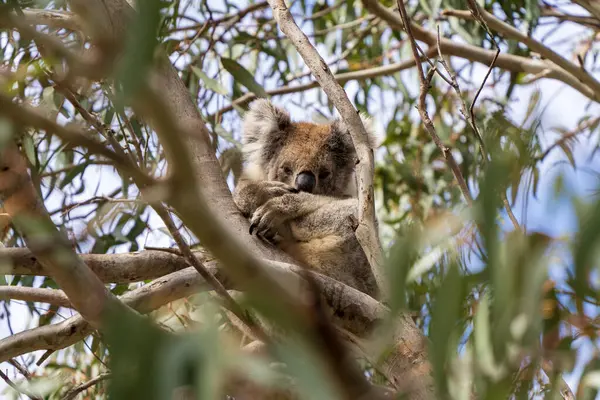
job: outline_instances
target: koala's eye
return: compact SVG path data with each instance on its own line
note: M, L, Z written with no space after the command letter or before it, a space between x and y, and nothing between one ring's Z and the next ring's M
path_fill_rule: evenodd
M319 175L319 179L326 179L328 176L329 178L330 172L326 170L322 170L324 171L320 171Z
M290 167L286 166L284 166L283 169L284 173L288 175L291 175L293 171L292 170Z

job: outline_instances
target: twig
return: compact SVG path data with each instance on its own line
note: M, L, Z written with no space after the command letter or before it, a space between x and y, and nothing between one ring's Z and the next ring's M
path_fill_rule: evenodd
M55 76L51 76L55 83L55 87L57 91L65 96L65 97L88 123L95 128L96 131L107 138L116 154L118 154L120 158L125 159L129 158L132 165L137 165L132 153L126 154L122 147L114 137L110 128L105 127L104 125L84 107L80 103L75 95L74 91L69 87L68 83L60 82ZM142 158L138 161L142 164Z
M480 144L481 151L484 162L487 166L490 157L487 151L483 137L476 123L474 109L476 101L492 71L500 54L500 50L489 29L485 23L481 18L477 18L481 22L493 43L496 49L495 54L484 78L477 91L467 114L467 103L461 91L457 80L456 73L443 57L440 44L440 37L439 26L437 32L437 46L440 62L450 76L451 83L450 84L456 92L461 102L461 112L474 132ZM522 230L513 212L509 202L505 190L501 195L504 206L513 225L518 230ZM477 5L469 3L473 8L474 15L479 15Z
M342 0L338 0L336 3L317 12L315 12L311 15L304 18L304 21L314 20L322 17L329 14L346 3L346 2Z
M600 20L593 17L573 15L559 12L551 8L547 7L543 7L541 10L541 17L551 17L556 18L562 21L567 21L580 24L593 29L598 30L600 29Z
M564 133L562 137L548 147L536 160L543 161L552 151L558 147L565 145L565 143L572 139L576 136L586 131L587 129L600 122L600 117L590 119L586 120L577 127L573 131Z
M251 5L241 10L236 13L229 14L217 19L204 21L198 24L182 27L175 28L170 31L171 33L180 31L195 30L199 30L203 29L206 25L214 26L218 25L224 22L235 22L239 21L248 14L268 7L268 3L265 1L251 4Z
M14 358L9 360L9 363L15 367L25 378L29 380L31 377L31 375L29 371L22 365L16 360Z
M441 152L453 173L461 191L470 207L473 205L473 200L461 171L453 156L450 148L443 144L436 131L426 109L426 98L430 85L430 81L436 68L430 69L426 77L419 62L417 66L417 71L420 83L420 93L418 105L418 110L426 129ZM397 2L403 24L410 42L414 59L419 61L419 56L414 36L412 32L412 27L408 19L407 13L402 0L398 0Z
M18 387L1 369L0 371L0 378L1 378L12 388L19 393L24 394L33 400L42 400L42 398L23 389Z
M96 384L102 381L109 379L111 377L111 373L105 372L95 377L84 383L74 387L67 391L67 392L62 398L62 400L72 400L80 393L86 390Z
M337 74L333 77L341 84L353 80L364 80L393 74L413 67L415 63L413 59L382 66L355 71ZM265 92L270 96L274 96L300 92L319 87L319 84L316 80L308 83L297 85L284 86ZM258 97L253 93L248 93L233 101L231 104L222 108L215 113L207 116L208 120L218 117L235 109L236 106L243 106ZM428 50L427 55L434 54Z
M481 84L471 104L469 111L471 117L472 125L481 143L481 149L483 154L484 161L487 165L489 156L484 144L483 138L479 130L475 121L474 108L477 100L483 88L493 69L500 54L500 49L489 28L485 20L482 16L482 11L477 3L472 0L468 0L467 2L472 14L475 18L484 28L496 50L495 55ZM506 190L503 190L501 194L502 200L508 216L517 231L522 231L521 227L513 212L512 208L507 197Z

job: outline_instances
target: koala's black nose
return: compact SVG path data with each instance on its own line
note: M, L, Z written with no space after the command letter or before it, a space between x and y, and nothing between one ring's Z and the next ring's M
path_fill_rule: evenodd
M310 193L312 193L314 189L316 184L316 180L315 175L311 172L306 171L298 174L295 181L296 187L298 190Z

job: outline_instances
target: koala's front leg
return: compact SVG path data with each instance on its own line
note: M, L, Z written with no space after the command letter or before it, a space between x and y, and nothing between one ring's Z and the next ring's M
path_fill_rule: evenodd
M304 192L286 194L272 199L256 209L251 218L250 235L254 232L258 235L267 238L273 238L276 233L285 234L281 230L283 225L287 222L314 212L324 205L329 203L334 200L328 197L315 195Z
M271 199L287 194L299 192L295 187L276 181L259 181L241 178L238 183L234 192L233 197L236 204L242 213L246 218L250 217L259 207Z

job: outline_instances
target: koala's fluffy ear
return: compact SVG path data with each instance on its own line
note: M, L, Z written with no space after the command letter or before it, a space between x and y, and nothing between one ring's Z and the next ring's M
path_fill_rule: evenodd
M374 122L372 118L365 113L361 113L360 116L368 136L369 148L374 149L379 146L379 138L376 131Z
M342 120L337 120L333 122L331 127L332 131L332 136L330 141L330 145L333 151L337 153L343 153L347 154L350 153L354 154L355 152L352 140L349 131ZM371 118L362 112L360 116L368 136L367 138L369 146L372 150L378 147L378 139L374 129L374 125Z
M266 99L260 99L250 103L249 110L244 116L243 125L243 149L246 160L251 164L258 166L262 166L269 161L283 144L287 134L287 129L292 122L288 112L280 108L275 106Z

